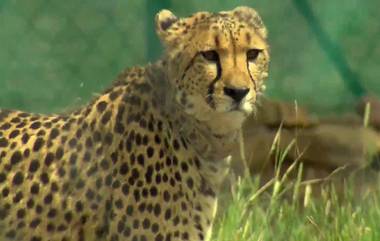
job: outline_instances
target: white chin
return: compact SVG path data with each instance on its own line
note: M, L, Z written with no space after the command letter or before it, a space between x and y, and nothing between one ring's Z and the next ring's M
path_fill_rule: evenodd
M229 111L231 112L226 112L222 113L214 112L214 113L210 115L210 120L212 123L211 127L216 134L227 134L233 131L237 130L241 128L243 123L248 115L242 111Z
M242 104L240 108L242 112L246 113L248 115L252 113L253 112L253 108L252 104L251 104L247 102L246 102Z

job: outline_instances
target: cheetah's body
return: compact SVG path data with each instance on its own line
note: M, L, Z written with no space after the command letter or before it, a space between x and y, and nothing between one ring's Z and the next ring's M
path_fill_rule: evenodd
M236 110L221 111L217 82L222 82L220 68L224 66L222 54L213 68L203 59L184 54L187 44L181 45L182 51L170 46L173 39L173 32L184 27L182 31L194 31L194 26L200 26L233 22L237 19L243 23L249 21L240 12L251 14L256 22L260 20L254 11L247 8L239 8L234 11L215 14L199 13L189 18L178 20L167 11L162 11L157 18L159 34L168 47L168 54L164 61L142 68L133 68L124 72L110 89L86 107L65 116L44 116L15 111L0 111L0 240L130 240L137 241L208 240L216 208L216 196L219 185L227 169L228 155L247 111L240 110L240 103ZM240 85L246 84L252 90L250 95L256 95L266 72L268 58L265 45L260 46L262 59L253 66L247 65L251 77L248 81L242 78ZM212 85L207 83L204 103L199 104L199 98L192 91L202 85L201 80L207 81L211 78ZM245 23L255 32L259 32L261 25L255 27ZM186 63L183 69L181 61L186 59ZM223 44L223 39L218 39L218 44ZM206 53L206 60L213 60ZM207 65L209 69L202 69L202 65ZM223 109L229 103L224 100ZM253 75L256 82L251 83ZM246 35L245 41L251 40Z

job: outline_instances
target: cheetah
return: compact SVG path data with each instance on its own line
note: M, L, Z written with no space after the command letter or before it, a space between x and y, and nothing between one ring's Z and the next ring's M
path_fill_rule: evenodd
M127 240L136 241L200 241L209 240L216 210L219 187L228 169L231 152L243 122L254 111L257 98L262 92L268 74L269 52L266 28L256 11L248 7L238 7L233 10L215 13L199 12L185 18L178 18L168 10L162 10L156 16L156 31L166 50L162 58L156 62L143 67L130 68L121 73L111 87L87 105L69 113L58 115L46 115L7 110L0 110L0 240L37 241Z

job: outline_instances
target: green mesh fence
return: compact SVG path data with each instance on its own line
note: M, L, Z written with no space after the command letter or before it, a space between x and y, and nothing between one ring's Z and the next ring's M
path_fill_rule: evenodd
M153 21L155 12L162 8L169 8L182 17L201 10L214 11L227 10L239 5L247 5L256 8L262 16L269 30L272 59L267 95L277 99L292 101L296 99L299 104L307 106L313 111L321 113L350 111L359 97L367 93L380 94L380 69L378 65L380 61L380 22L378 16L380 1L376 0L361 1L357 0L330 0L308 1L302 0L270 1L263 0L243 1L212 0L208 1L164 1L80 0L0 0L0 107L21 109L36 112L50 112L63 111L88 101L95 94L107 87L117 74L126 66L142 65L157 58L160 52L160 44L154 34Z

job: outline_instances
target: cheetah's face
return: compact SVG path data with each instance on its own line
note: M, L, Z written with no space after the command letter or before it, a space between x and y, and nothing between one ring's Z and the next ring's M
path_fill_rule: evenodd
M169 78L175 87L177 100L187 113L192 114L200 121L214 115L228 115L243 119L252 112L257 96L263 88L263 82L267 76L269 59L266 37L266 30L259 16L253 9L246 7L240 7L228 12L211 13L205 12L199 12L188 18L179 19L167 10L162 10L156 17L157 31L167 50L169 73Z

